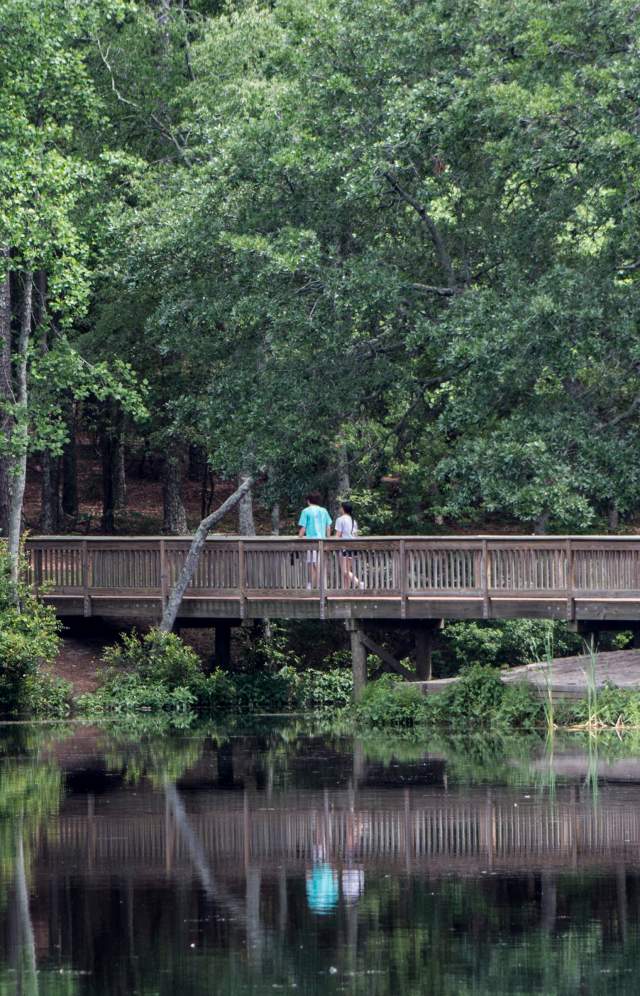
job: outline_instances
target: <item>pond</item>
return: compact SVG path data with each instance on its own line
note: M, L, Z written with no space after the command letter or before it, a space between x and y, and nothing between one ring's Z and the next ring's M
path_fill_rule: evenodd
M493 994L637 993L640 956L640 756L617 746L567 742L549 751L539 740L368 741L298 723L266 724L242 732L209 725L180 731L151 723L132 727L6 725L0 728L0 994L249 994Z

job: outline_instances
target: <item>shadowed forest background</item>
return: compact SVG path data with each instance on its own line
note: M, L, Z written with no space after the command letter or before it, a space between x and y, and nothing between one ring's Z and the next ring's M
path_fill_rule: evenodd
M368 532L421 532L475 528L566 531L630 528L637 522L640 335L638 331L639 94L637 9L631 0L536 1L286 0L274 4L193 0L3 0L0 4L0 246L2 254L0 308L0 526L11 534L10 520L47 532L80 530L183 533L247 475L260 471L264 482L240 508L241 532L286 526L308 487L320 487L329 503L349 493Z

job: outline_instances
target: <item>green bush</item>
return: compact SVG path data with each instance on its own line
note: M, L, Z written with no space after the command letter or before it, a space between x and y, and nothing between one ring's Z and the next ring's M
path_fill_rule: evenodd
M165 684L143 679L135 674L111 674L98 691L80 697L78 703L81 710L89 714L122 713L141 711L155 711L168 710L185 712L195 705L197 701L195 694L186 686L176 686L172 688Z
M378 680L367 685L360 700L355 707L356 718L365 725L373 728L412 726L425 722L427 715L427 699L419 689L395 675L384 675Z
M24 683L23 702L25 710L28 714L40 717L55 718L62 718L68 715L71 709L72 691L72 684L64 679L46 672L27 675Z
M200 660L195 651L186 645L175 633L164 633L157 629L152 629L141 636L135 631L121 634L119 643L105 650L102 659L107 668L116 673L124 671L136 674L142 681L166 686L170 689L181 686L190 687L198 682L202 674Z
M282 712L297 709L298 674L293 668L283 667L277 673L259 672L233 675L232 679L236 695L235 710L242 714L265 712Z
M434 664L437 675L455 674L461 667L476 665L501 668L525 664L544 659L547 646L551 646L555 656L560 657L583 652L583 642L580 636L570 631L564 623L547 620L524 620L457 622L448 624L442 633L441 646L434 656Z
M59 626L53 609L38 602L30 585L24 579L19 586L19 608L13 604L9 561L4 544L0 544L0 712L7 714L29 711L29 699L42 664L54 662L59 649ZM26 578L26 568L22 573Z
M318 712L342 710L351 704L353 688L353 681L351 669L341 668L333 668L325 671L311 669L299 674L297 692L297 706L303 711Z
M446 691L431 699L431 712L433 719L452 725L463 724L479 726L491 725L495 720L504 696L505 688L496 669L474 665L463 670L458 681L448 687Z
M91 714L166 710L184 712L196 706L199 700L199 691L204 687L205 677L202 673L198 656L174 634L166 634L154 629L141 636L135 632L122 634L119 643L105 650L103 654L104 670L101 676L101 684L97 691L80 697L78 704L82 711Z
M201 674L193 686L199 704L212 712L223 713L234 711L237 706L237 694L235 685L230 675L217 667L210 675Z

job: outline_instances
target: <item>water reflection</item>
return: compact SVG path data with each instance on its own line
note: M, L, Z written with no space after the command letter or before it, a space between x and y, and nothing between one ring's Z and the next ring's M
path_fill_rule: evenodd
M292 725L238 736L210 726L188 731L117 731L83 727L48 731L6 727L0 740L0 993L155 994L363 993L372 994L635 993L640 940L640 755L588 750L557 745L552 755L538 742L453 741L430 744L352 741L348 736L314 735Z

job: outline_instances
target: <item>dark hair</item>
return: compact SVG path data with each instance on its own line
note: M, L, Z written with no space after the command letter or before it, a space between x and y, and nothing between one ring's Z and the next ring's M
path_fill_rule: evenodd
M355 525L355 520L353 514L353 504L349 501L342 501L341 506L345 514L351 518L351 528L353 533Z
M306 496L306 500L311 504L319 504L321 499L321 495L319 491L310 491Z

